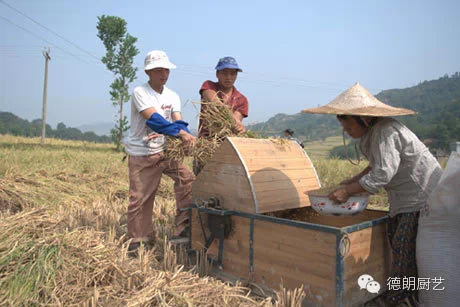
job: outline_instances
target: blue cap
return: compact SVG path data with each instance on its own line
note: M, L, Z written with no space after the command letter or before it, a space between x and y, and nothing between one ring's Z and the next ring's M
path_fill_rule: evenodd
M234 58L232 57L222 57L224 58L220 58L216 67L214 68L218 71L225 69L235 69L240 72L242 72L242 70L238 65L238 64Z

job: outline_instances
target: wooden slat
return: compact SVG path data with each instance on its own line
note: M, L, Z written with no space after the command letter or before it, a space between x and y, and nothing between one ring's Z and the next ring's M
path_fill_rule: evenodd
M284 289L293 289L298 288L303 284L307 294L306 300L307 300L306 306L335 306L335 282L334 278L326 279L317 276L313 274L308 274L306 271L301 274L295 270L285 269L276 265L277 264L269 267L261 268L256 262L254 266L255 271L253 275L255 284L256 283L262 284L276 290L280 288L282 282Z
M289 142L289 141L284 144L279 144L269 141L268 142L260 139L256 139L251 143L244 144L236 142L233 142L238 150L242 156L249 156L255 154L259 154L263 157L265 152L272 152L277 155L283 156L292 155L297 155L304 154L299 147L295 142Z
M377 240L379 242L386 238L386 224L380 224L375 226L360 230L349 234L348 236L350 240L351 244L350 248L350 252L354 252L355 250L359 250L366 246L370 246L373 240ZM380 246L380 243L377 244Z
M375 259L375 256L373 259L369 259L365 261L359 261L352 264L349 262L344 266L347 268L346 273L344 276L344 280L352 280L357 281L358 277L364 274L368 274L374 277L379 272L385 269L385 259L383 259L384 252L378 252L382 255L380 259Z
M203 180L193 182L198 186L203 183L202 185L206 185L209 183L222 184L226 186L230 189L248 188L249 182L248 178L245 176L236 175L225 173L206 172L206 177L202 177Z
M270 170L264 169L256 171L250 171L248 176L264 179L264 181L273 181L282 180L287 177L292 180L308 178L317 178L312 168L304 168L306 169L290 170L285 170L279 171L281 170L268 169Z
M205 167L205 169L207 165L211 165L214 163L223 163L235 165L239 165L242 163L241 162L236 154L215 154L213 158L208 163Z
M310 220L313 223L322 223L320 224L336 227L344 227L358 224L363 222L368 221L384 216L386 212L366 212L371 210L369 210L365 210L354 216L312 216Z
M323 243L329 246L320 248L321 242L319 241L307 244L303 240L303 245L299 246L291 243L292 242L283 242L280 240L275 239L271 240L257 237L256 251L260 257L270 259L270 250L278 256L285 254L289 257L296 258L302 258L306 260L317 261L324 261L323 263L330 265L334 264L336 260L335 250L330 250L331 244ZM264 253L259 251L266 251L269 253ZM253 243L256 243L255 238Z
M261 148L256 146L249 150L242 151L238 147L238 151L245 162L257 156L260 160L288 160L296 158L301 158L308 162L308 160L305 155L299 152L295 151L289 151L281 152L273 148ZM308 166L311 163L307 163Z
M241 176L237 176L229 174L221 173L223 174L218 174L211 172L206 172L200 181L199 179L193 183L192 190L196 189L204 191L213 191L217 196L221 194L227 194L228 192L240 195L252 196L252 192L251 192L248 178Z
M273 285L276 289L279 285L281 280L293 279L298 282L297 287L303 283L316 285L326 289L330 287L334 284L335 278L330 278L335 276L335 266L334 268L334 272L326 276L322 274L323 276L318 275L313 272L314 266L311 266L310 268L292 263L292 261L299 261L302 259L294 259L284 260L280 259L270 262L261 262L255 259L254 262L254 274L256 283L258 277L263 276L267 277L270 276L272 280L277 282Z
M222 144L216 151L208 164L212 162L213 161L217 161L232 164L240 164L240 161L236 152L232 145L228 142L223 142ZM206 168L207 164L205 167Z
M254 188L257 194L263 192L267 192L269 191L275 194L283 196L283 193L287 193L292 190L299 190L303 192L312 189L319 188L317 183L316 178L303 179L293 180L287 178L282 181L271 181L267 182L261 181L253 181Z
M311 222L314 223L321 223L324 225L342 228L343 227L345 227L357 224L368 220L357 218L359 214L355 216L315 216L311 218Z
M216 163L215 161L207 165L212 165L206 169L206 173L210 173L213 175L224 174L237 176L248 177L244 168L240 163L238 164L232 164L217 162Z
M278 146L279 142L268 139L262 138L261 139L255 138L244 138L232 137L231 140L238 148L247 146L248 147L254 146L255 145L260 146L264 146L268 147L273 146ZM295 141L291 140L281 140L282 144L281 148L300 148L296 143Z
M255 158L258 156L251 156L252 158L245 159L246 166L249 172L264 170L289 170L287 169L293 170L310 169L309 165L306 158L294 158L281 160L279 159L259 159Z
M253 199L251 191L249 190L247 186L238 188L239 187L232 186L227 189L223 183L208 183L205 185L198 185L194 186L192 193L194 200L196 197L200 197L204 195L209 195L209 197L216 197L221 200L225 198L232 197L240 199L245 199L250 200L253 204Z
M361 230L348 235L350 242L350 250L344 260L345 265L347 269L344 273L346 279L349 274L353 275L360 271L363 263L372 263L385 262L386 254L388 250L386 234L386 224L381 224L374 227Z
M366 292L368 291L360 290L356 283L360 275L367 274L371 275L375 280L381 284L382 289L384 289L389 275L389 268L388 264L389 258L389 248L386 236L386 224L380 224L373 227L354 232L348 235L350 242L350 249L344 260L344 293L345 301L350 304L357 302L361 302L366 299L370 299L369 295L363 297L362 291Z
M335 245L336 239L335 235L310 229L304 229L292 226L279 224L268 221L255 220L254 223L254 236L259 236L254 241L255 244L268 244L271 242L278 242L295 247L300 246L307 246L310 248L315 248L318 252L326 254L326 255L335 256ZM332 245L334 248L331 250Z
M277 245L272 244L265 246L257 245L255 257L258 257L258 263L262 265L270 265L272 262L285 268L303 272L306 274L310 274L327 279L335 274L335 257L314 253L314 251L302 249L297 250L295 255L284 250L285 246L283 244ZM293 248L285 248L291 250ZM260 256L263 260L259 258Z

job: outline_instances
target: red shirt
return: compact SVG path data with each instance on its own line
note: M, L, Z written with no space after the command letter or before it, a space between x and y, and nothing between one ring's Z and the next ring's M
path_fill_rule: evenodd
M233 111L237 111L241 113L244 117L248 117L248 99L235 88L237 87L233 87L232 93L225 103L230 106ZM208 80L203 83L203 84L199 92L201 96L204 90L212 90L218 93L217 96L222 100L224 95L219 89L218 83ZM208 132L203 126L202 128L203 122L200 115L199 129L200 133L199 132L199 137L204 137L208 136ZM200 113L205 111L204 105L202 105Z

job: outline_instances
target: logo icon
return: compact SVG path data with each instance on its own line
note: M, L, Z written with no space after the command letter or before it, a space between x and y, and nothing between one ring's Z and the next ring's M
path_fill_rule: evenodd
M378 293L380 289L380 284L376 281L371 281L367 283L366 288L368 292L373 293Z
M363 274L358 278L357 282L361 290L364 289L365 289L370 293L378 293L380 289L380 284L376 281L373 278L373 277L367 274Z

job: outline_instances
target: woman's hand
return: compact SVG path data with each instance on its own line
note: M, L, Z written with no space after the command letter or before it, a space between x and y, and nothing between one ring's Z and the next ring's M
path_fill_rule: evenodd
M336 204L338 204L343 203L347 201L351 195L348 193L346 188L344 187L339 187L339 188L328 194L328 198Z

